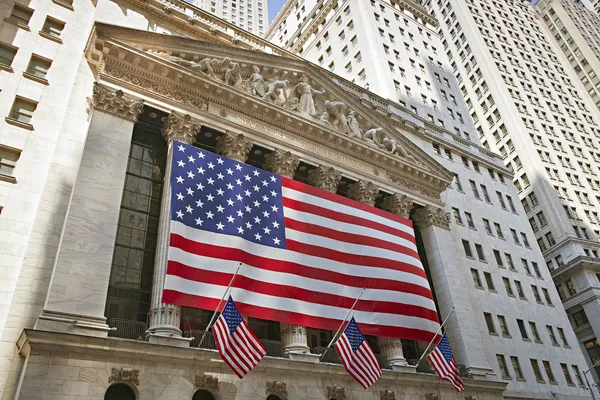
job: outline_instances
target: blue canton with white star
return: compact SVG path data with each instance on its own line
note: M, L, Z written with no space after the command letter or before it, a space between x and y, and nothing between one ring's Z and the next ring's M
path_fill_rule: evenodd
M227 323L230 335L233 335L238 326L242 321L243 319L238 310L230 295L229 298L224 308L223 309L221 314L224 318Z
M453 356L447 336L445 333L437 346L440 351L442 354L445 360L448 364L452 361Z
M351 346L353 352L356 352L361 345L365 340L363 335L357 325L354 318L352 318L345 329L344 332Z
M285 232L282 200L281 177L277 175L180 142L174 142L171 176L172 203L172 220L181 222L187 226L211 232L237 236L255 243L285 249Z

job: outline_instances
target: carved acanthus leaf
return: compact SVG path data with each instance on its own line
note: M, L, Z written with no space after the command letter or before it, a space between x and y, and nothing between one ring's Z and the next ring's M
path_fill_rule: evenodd
M208 390L212 392L219 392L219 382L218 377L207 375L196 375L195 380L195 385L196 389L203 389Z
M385 391L380 391L380 400L395 400L395 392L394 392L390 390L383 390Z
M373 183L369 181L360 180L355 183L351 184L348 189L348 197L357 201L373 206L375 203L379 190Z
M286 383L278 381L267 381L266 384L266 394L267 396L271 395L275 395L281 398L286 399L287 399L288 395L286 384Z
M401 195L396 193L384 199L383 204L383 208L388 211L397 215L407 218L409 218L413 203L412 199L405 195Z
M428 400L438 400L439 398L440 397L436 394L430 393L426 393L425 395L425 399Z
M188 114L183 115L174 111L173 111L167 116L162 119L163 125L162 135L167 142L176 141L182 142L188 144L193 144L201 127L201 124L194 122L191 116Z
M264 168L268 171L284 176L291 179L294 175L300 161L299 157L295 155L288 151L284 151L277 149L265 157Z
M139 385L139 370L130 368L123 367L123 368L111 368L111 374L108 381L109 384L115 382L129 382L135 385Z
M418 226L422 228L432 225L435 225L446 229L450 229L450 221L451 223L450 213L440 208L434 207L428 205L416 211L414 219Z
M327 398L333 400L345 400L346 398L345 390L343 387L335 386L333 387L328 387L326 388L327 392Z
M311 185L330 192L336 192L338 186L341 180L341 173L332 167L320 166L309 171L308 178L308 183Z
M121 90L116 90L101 85L96 82L93 87L93 108L131 121L136 121L143 108L143 100L127 95Z
M241 162L245 162L249 152L252 147L252 143L246 140L243 134L233 134L227 131L225 134L217 138L216 152L231 159Z

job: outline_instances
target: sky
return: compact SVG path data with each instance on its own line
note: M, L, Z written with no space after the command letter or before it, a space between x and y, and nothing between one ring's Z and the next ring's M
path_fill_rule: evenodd
M284 4L285 4L286 0L268 0L268 9L270 22L274 19L277 14Z

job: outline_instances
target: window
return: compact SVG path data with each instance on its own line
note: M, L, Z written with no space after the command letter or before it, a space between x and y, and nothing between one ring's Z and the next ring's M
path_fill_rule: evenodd
M489 220L488 220L484 218L482 219L483 221L485 230L488 235L493 235L493 233L490 224Z
M551 306L553 305L553 304L550 297L548 290L545 288L541 288L543 294L547 304Z
M536 285L531 285L532 290L535 298L538 303L543 304L542 300L539 293L538 288Z
M506 363L505 356L503 355L498 354L496 355L498 364L502 377L502 378L507 379L511 379L511 377Z
M471 272L474 283L477 289L478 288L483 289L483 288L479 273L477 269L471 269Z
M504 316L498 315L498 321L502 335L506 337L510 337L511 336L507 325L506 320Z
M574 383L573 381L569 370L567 364L561 363L560 365L563 372L563 374L568 385L574 385Z
M494 253L495 260L498 266L499 267L504 268L502 259L501 254L499 251L494 249L493 251Z
M515 284L518 296L519 296L519 298L526 300L526 296L525 295L520 281L514 280Z
M491 200L488 193L487 188L485 185L481 185L481 189L485 199L485 201L491 204Z
M488 332L491 334L495 335L497 334L495 326L493 322L492 315L489 313L484 313L484 317L488 328Z
M523 243L525 247L530 248L530 245L527 237L525 233L521 232L521 235Z
M31 58L26 72L34 76L46 80L47 73L51 66L52 61L37 55L33 54Z
M573 283L571 279L568 279L565 283L566 286L569 294L570 296L574 296L577 292L576 291Z
M558 327L557 329L562 342L565 347L570 347L567 341L563 328Z
M37 107L37 102L20 97L17 96L14 102L11 110L10 117L12 119L26 124L30 124L33 116L33 114Z
M517 319L517 323L523 340L527 340L528 341L530 340L523 320L519 319Z
M503 232L500 225L498 223L494 223L495 229L498 236L498 238L503 239L504 241L504 237Z
M7 67L3 69L7 69L12 71L11 66L18 49L16 47L0 42L0 68Z
M462 218L460 214L460 210L456 208L452 208L455 221L458 224L463 224Z
M8 20L15 22L20 25L27 26L33 14L34 10L17 3L15 3L13 7L10 15Z
M472 216L472 214L468 212L465 212L465 216L467 223L468 227L472 229L476 229Z
M552 344L556 346L559 346L552 326L548 325L546 325L547 330Z
M533 338L536 342L540 342L541 343L542 341L539 335L535 322L529 322L529 323Z
M511 254L505 253L505 258L506 258L509 269L513 271L516 271L516 269L513 262Z
M512 356L510 357L514 372L515 372L515 375L518 380L525 380L524 376L521 369L519 361L517 357Z
M8 146L0 145L0 180L9 181L7 182L16 183L16 181L13 175L13 171L20 156L21 151L17 149Z
M539 279L543 279L543 277L541 275L540 270L537 263L536 262L532 262L532 266L536 275ZM550 304L551 304L551 302L547 302Z
M57 20L50 17L47 17L42 28L42 32L48 37L54 39L52 40L63 42L60 38L61 34L65 27L65 23Z
M510 229L513 239L514 243L518 245L520 245L519 237L518 237L517 233L514 229Z
M505 277L502 277L503 281L507 294L508 295L514 297L514 293L509 279Z
M475 182L472 180L469 181L472 189L473 194L476 199L480 199L480 195L478 191L478 189Z
M552 383L557 383L552 370L551 365L549 362L550 361L543 361L544 368L548 377L549 382Z
M577 365L572 365L572 368L573 370L578 383L580 386L584 386L584 383L581 376L580 371Z
M463 247L465 252L465 255L470 258L473 258L472 250L471 249L470 244L468 241L464 240L462 240Z
M495 291L495 288L491 274L488 272L484 272L484 278L489 291Z
M535 376L537 381L541 383L545 383L545 382L540 370L538 361L534 359L530 359L531 365Z
M589 323L589 321L586 314L584 310L582 310L572 314L573 319L576 327L578 327Z
M475 244L475 248L478 256L479 261L484 262L486 262L485 255L482 246L479 244Z

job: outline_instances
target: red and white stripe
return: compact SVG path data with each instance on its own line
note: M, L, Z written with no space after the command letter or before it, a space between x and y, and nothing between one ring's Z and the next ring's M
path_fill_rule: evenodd
M339 339L335 342L334 346L346 371L358 382L366 389L376 382L381 376L382 372L378 362L366 339L355 352L353 352L349 341L346 335L342 334Z
M291 323L317 328L336 330L364 286L367 288L356 308L355 316L365 334L431 341L439 327L437 313L427 278L418 255L411 221L396 215L302 183L282 177L286 243L286 250L254 244L240 237L214 233L191 228L172 220L168 267L163 302L214 310L239 263L244 263L234 282L232 292L239 310L245 316Z
M249 328L246 321L242 321L232 335L229 334L229 329L226 321L224 317L220 315L213 327L213 333L217 348L221 357L241 380L251 369L253 369L266 354L265 348Z
M459 392L464 390L464 383L461 376L455 361L454 357L452 357L451 362L447 363L438 347L436 347L427 357L430 363L440 378L449 381Z

